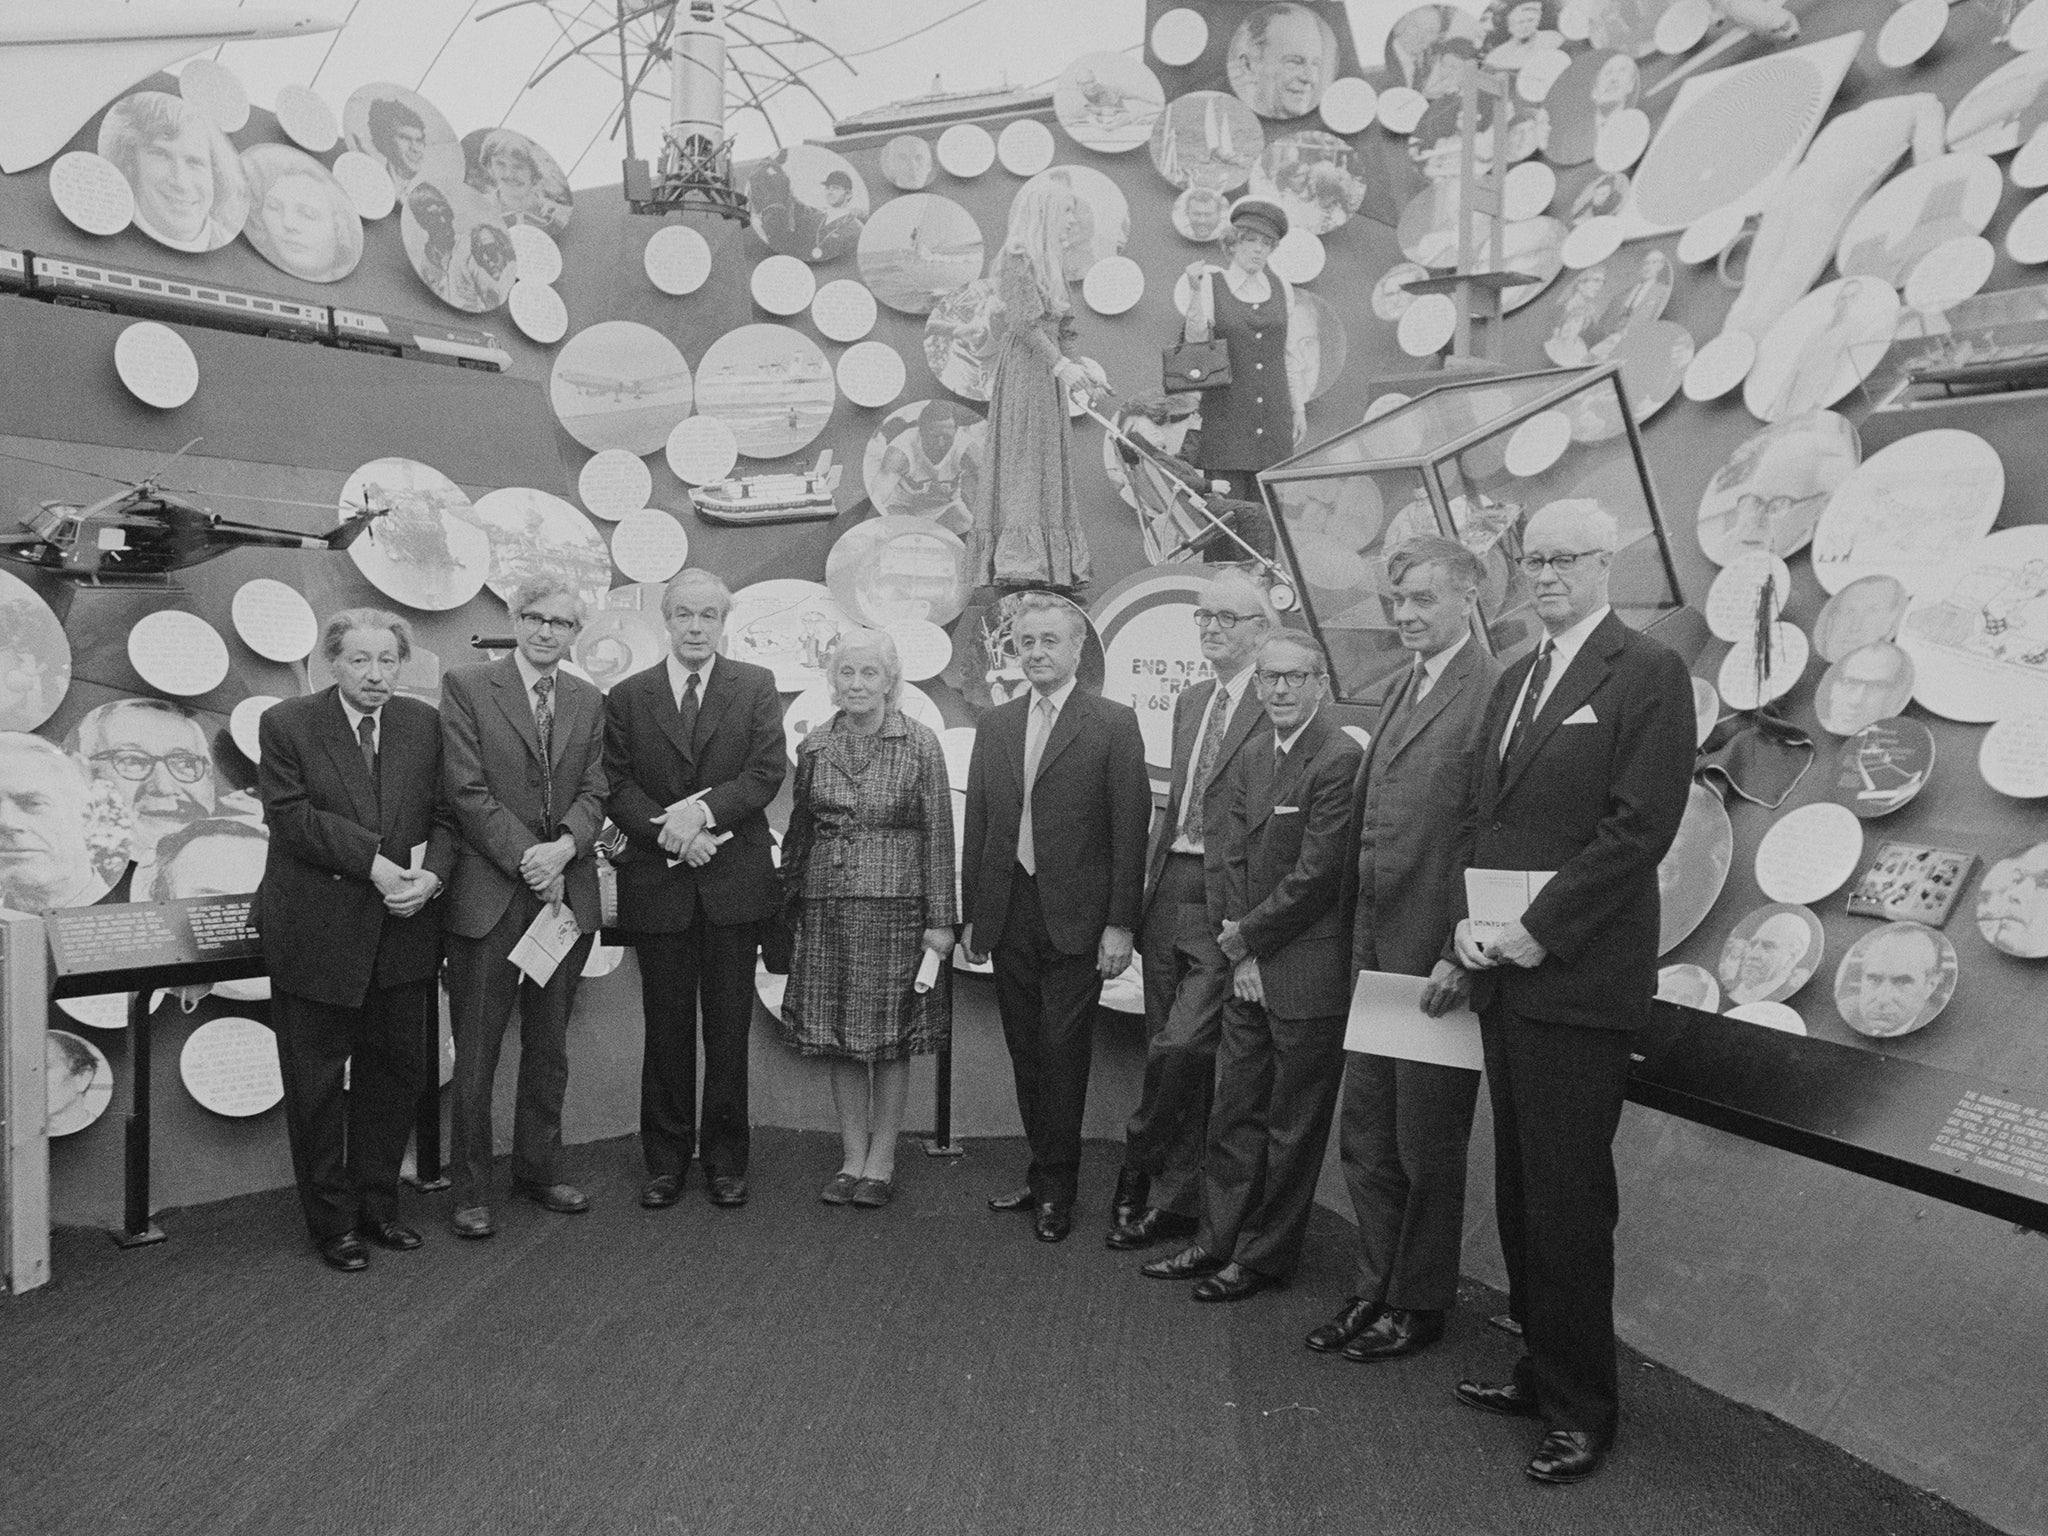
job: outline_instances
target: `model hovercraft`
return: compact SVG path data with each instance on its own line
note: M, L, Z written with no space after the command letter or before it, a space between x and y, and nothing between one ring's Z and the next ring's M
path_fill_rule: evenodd
M833 463L832 451L823 451L815 465L807 472L756 475L730 478L697 487L691 493L696 511L709 522L730 526L754 526L830 519L838 514L834 496L844 467Z

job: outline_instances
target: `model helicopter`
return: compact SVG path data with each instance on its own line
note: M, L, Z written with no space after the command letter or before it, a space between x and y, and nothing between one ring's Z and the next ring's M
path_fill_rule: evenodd
M0 560L59 575L76 584L96 587L171 588L170 572L204 563L238 547L343 550L388 510L380 506L353 512L329 534L311 534L227 520L181 495L163 490L158 482L164 467L90 506L47 501L21 519L18 531L0 533Z

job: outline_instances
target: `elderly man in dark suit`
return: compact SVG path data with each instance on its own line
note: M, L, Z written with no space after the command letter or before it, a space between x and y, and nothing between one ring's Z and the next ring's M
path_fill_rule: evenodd
M1536 651L1502 674L1485 717L1457 868L1555 872L1519 918L1494 931L1461 920L1450 956L1474 972L1495 1138L1496 1215L1514 1315L1524 1328L1524 1353L1507 1385L1460 1382L1456 1395L1475 1409L1544 1419L1549 1430L1525 1471L1540 1482L1574 1482L1595 1473L1615 1434L1619 1407L1612 1317L1613 1241L1619 1206L1611 1145L1622 1107L1634 1030L1644 1022L1655 990L1659 913L1658 865L1675 836L1687 803L1694 755L1690 680L1674 652L1626 627L1608 605L1609 574L1618 540L1614 517L1591 499L1551 502L1529 518L1521 560L1544 632Z
M1022 596L1012 631L1030 690L987 714L978 730L969 769L962 865L964 948L978 962L993 952L998 1003L1031 1158L1026 1187L991 1198L991 1209L1033 1213L1038 1240L1057 1243L1070 1235L1096 1008L1104 980L1128 968L1141 901L1151 794L1139 724L1130 708L1079 690L1076 680L1086 620L1070 602L1049 593Z
M1386 560L1395 629L1413 661L1384 690L1376 735L1366 751L1353 794L1357 859L1346 872L1353 919L1352 970L1425 975L1424 1010L1438 1015L1469 997L1469 974L1441 954L1465 906L1454 860L1482 718L1500 667L1472 636L1482 570L1476 557L1457 541L1427 536L1406 542ZM1481 1073L1469 1069L1360 1053L1348 1057L1339 1118L1341 1159L1358 1226L1359 1272L1356 1290L1335 1317L1308 1334L1308 1347L1356 1361L1392 1359L1439 1340L1459 1279L1468 1142Z
M269 835L266 863L254 906L273 989L272 1008L285 1090L286 1123L302 1210L323 1260L340 1271L360 1271L369 1262L362 1238L397 1251L420 1247L421 1234L398 1220L397 1188L415 1100L426 1075L442 943L439 895L455 864L456 829L441 790L441 733L435 709L419 700L394 696L399 670L412 651L407 622L387 612L357 608L332 615L323 632L322 653L337 681L320 692L274 704L260 719L259 790Z
M513 1190L549 1210L571 1215L588 1210L587 1196L564 1179L560 1118L568 1074L566 1031L575 991L601 915L593 845L604 820L603 699L597 689L559 668L584 620L584 600L566 582L544 577L522 582L509 599L516 650L500 660L450 670L443 678L444 778L463 835L449 900L449 986L456 1057L452 1147L455 1232L466 1238L488 1238L495 1230L487 1202L493 1147L492 1088L504 1032L516 1005L522 1021L512 1166ZM508 958L535 919L555 904L565 905L580 932L544 983L536 982Z
M1278 619L1264 590L1240 571L1226 571L1204 587L1194 615L1201 647L1214 675L1175 696L1172 723L1172 766L1167 802L1153 824L1139 942L1144 968L1147 1049L1140 1103L1128 1123L1126 1152L1115 1195L1108 1247L1126 1251L1194 1233L1200 1208L1200 1169L1213 1090L1215 1056L1233 968L1216 944L1208 897L1209 884L1221 881L1221 846L1204 836L1206 826L1220 821L1226 807L1227 773L1264 717L1251 680L1253 658Z
M1193 1245L1142 1268L1148 1278L1197 1280L1192 1297L1203 1302L1235 1302L1282 1283L1298 1264L1341 1077L1350 980L1348 931L1340 898L1349 858L1352 789L1361 755L1358 745L1319 708L1327 693L1328 663L1320 645L1306 634L1282 630L1260 648L1255 676L1270 723L1232 769L1228 814L1210 833L1223 841L1224 880L1215 900L1220 948L1234 961L1232 1001L1226 1010L1218 1059L1218 1082L1205 1163L1203 1214Z
M749 1161L748 1045L760 924L775 912L781 899L765 812L787 772L780 700L768 669L718 655L732 595L717 575L692 567L672 578L661 601L671 647L669 657L616 685L607 698L607 762L612 784L610 814L628 841L619 863L619 929L639 960L645 1033L639 1129L646 1172L641 1205L662 1209L678 1201L694 1150L701 1157L711 1204L731 1208L745 1204ZM698 1116L697 1051L700 1016L705 1066L701 1121Z

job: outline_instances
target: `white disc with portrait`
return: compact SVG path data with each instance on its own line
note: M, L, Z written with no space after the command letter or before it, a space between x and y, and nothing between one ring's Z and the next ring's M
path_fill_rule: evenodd
M439 300L467 314L489 313L504 305L519 274L515 246L493 206L476 190L459 181L445 182L424 176L411 183L400 196L400 232L406 255L419 279Z
M364 249L363 221L348 191L322 163L297 148L272 143L254 145L242 153L241 162L251 190L251 211L243 231L250 244L271 264L308 282L331 283L348 276L356 267Z
M861 624L845 611L824 583L781 577L743 587L735 593L727 616L721 654L768 667L775 675L778 692L796 693L825 684L825 660L840 634Z
M1100 153L1124 153L1148 143L1165 105L1165 92L1157 77L1138 57L1114 51L1093 51L1079 55L1066 66L1053 86L1053 107L1058 124L1077 144Z
M851 162L833 151L811 144L798 144L780 150L739 173L747 197L753 233L773 251L816 265L854 254L872 207L865 181Z
M490 538L475 521L470 498L443 473L418 461L393 457L373 461L351 473L339 497L341 516L359 515L366 509L384 509L347 551L360 572L380 591L400 605L426 611L447 611L464 605L481 590L491 568Z
M1915 667L1911 655L1890 641L1878 640L1858 648L1829 666L1816 688L1814 707L1820 725L1835 735L1851 737L1879 721L1898 716L1914 694Z
M1728 934L1717 961L1717 977L1728 1004L1780 1003L1798 993L1821 967L1825 957L1825 933L1817 916L1804 905L1775 901L1746 913Z
M417 181L427 179L451 186L463 184L465 168L463 149L447 118L418 92L391 82L370 82L356 89L343 105L342 130L351 148L379 159L400 197Z
M162 91L139 91L116 101L103 117L95 146L99 155L113 164L129 185L134 201L134 227L160 244L189 253L213 252L232 241L243 230L250 208L250 190L240 160L227 138L199 106Z
M1832 665L1864 646L1894 638L1911 596L1901 582L1891 575L1881 573L1859 578L1829 597L1813 627L1814 650L1823 661Z
M923 354L934 377L947 388L971 401L987 401L996 359L994 316L1000 305L993 279L978 279L944 298L932 308L923 337Z
M726 421L743 456L772 460L801 451L823 431L837 399L834 371L815 341L788 326L751 323L720 334L703 356L697 376L696 408L700 413Z
M29 732L44 724L63 701L71 682L72 652L62 626L46 602L28 584L8 571L0 571L0 731Z
M943 400L923 400L898 407L883 420L868 441L862 461L863 484L876 512L883 516L915 516L937 522L964 539L973 527L972 499L987 475L987 423L981 414L967 406Z
M900 191L918 191L929 185L935 176L935 162L930 142L919 135L900 135L888 140L878 158L884 177Z
M490 557L486 584L500 600L509 603L519 585L542 577L568 582L589 610L601 606L611 585L611 562L604 540L585 514L569 502L542 490L526 487L507 487L489 491L475 501L469 517L483 529L490 543Z
M1965 547L1919 584L1901 626L1897 644L1912 657L1915 670L1913 697L1923 707L1944 718L1969 723L1991 723L2012 714L2048 711L2048 526L2030 525L1997 531Z
M2005 471L1997 451L1984 438L1959 428L1937 428L1900 438L1871 457L1837 487L1816 524L1812 561L1815 575L1824 589L1833 594L1861 576L1888 573L1914 594L1934 584L1950 559L1989 532L1999 513L2005 490Z
M1834 404L1858 385L1880 363L1896 329L1900 305L1898 293L1888 280L1866 275L1837 279L1807 294L1774 322L1759 344L1756 359L1744 382L1744 405L1757 418L1770 423Z
M1703 967L1688 963L1680 963L1660 968L1656 999L1712 1013L1719 1011L1720 991L1714 975Z
M1570 57L1567 66L1556 73L1541 99L1550 124L1544 155L1553 165L1569 167L1594 159L1602 129L1621 113L1633 109L1641 88L1640 69L1626 53L1595 51Z
M1980 883L1975 918L1979 932L1992 948L2020 959L2048 958L2048 843L2038 843L2012 852L1988 865Z
M1786 1003L1759 1001L1737 1006L1728 1010L1724 1017L1759 1026L1783 1033L1804 1036L1808 1033L1802 1016Z
M1958 978L1957 958L1951 941L1943 933L1915 922L1894 922L1862 935L1845 954L1835 976L1835 1001L1842 1020L1859 1033L1872 1038L1894 1038L1918 1031L1936 1018L1952 998Z
M44 1039L46 1079L47 1135L53 1139L73 1135L93 1124L103 1113L112 1097L113 1072L104 1054L92 1042L63 1030L47 1030Z
M1310 6L1284 1L1260 6L1238 23L1227 45L1225 75L1233 93L1263 119L1292 120L1314 112L1336 77L1339 60L1338 36L1330 22Z
M517 130L502 128L473 130L461 140L465 180L486 197L507 227L530 227L558 238L566 231L573 211L573 195L561 166L545 148Z
M1667 954L1691 935L1719 900L1732 864L1734 846L1732 823L1719 795L1702 783L1693 783L1678 831L1657 870L1660 899L1658 955Z
M661 450L673 428L691 412L694 396L692 370L673 341L652 327L631 321L603 321L578 331L558 352L550 369L550 402L561 425L580 443L593 450L623 449L640 456Z
M1813 411L1764 428L1744 441L1708 482L1697 512L1697 536L1703 554L1722 566L1748 550L1764 550L1785 559L1808 545L1831 499L1858 469L1860 450L1855 431L1846 418L1832 411Z

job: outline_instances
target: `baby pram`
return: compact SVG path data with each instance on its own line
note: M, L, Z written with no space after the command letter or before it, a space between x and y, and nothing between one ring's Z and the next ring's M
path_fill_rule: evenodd
M1181 561L1242 566L1265 585L1276 608L1286 611L1298 601L1293 583L1276 559L1277 541L1271 515L1263 505L1206 491L1200 470L1140 436L1136 426L1151 419L1142 407L1121 407L1112 420L1088 405L1085 412L1105 428L1111 451L1123 470L1129 498L1138 514L1148 559L1152 564Z

